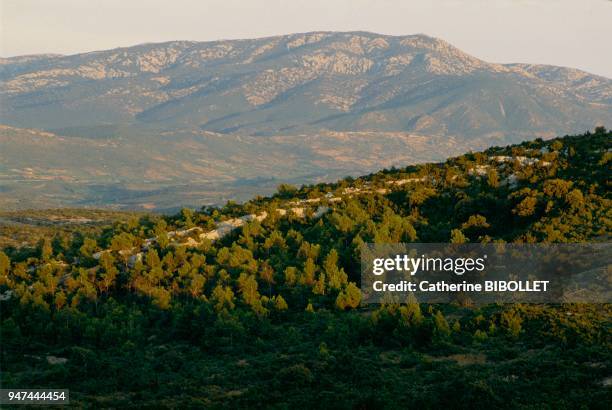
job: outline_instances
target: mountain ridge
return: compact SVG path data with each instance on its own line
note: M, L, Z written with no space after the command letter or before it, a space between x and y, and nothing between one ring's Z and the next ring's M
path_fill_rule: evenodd
M540 65L489 63L463 52L445 41L424 35L386 36L364 32L312 32L256 39L202 42L175 41L145 44L60 57L40 58L22 63L5 62L0 68L0 78L4 82L0 94L6 103L0 114L10 125L48 129L66 126L46 117L45 105L60 103L58 115L83 112L87 105L100 112L103 118L83 117L96 125L109 122L156 123L166 128L180 124L217 132L273 135L288 132L315 132L325 129L337 131L403 131L474 137L496 132L535 132L551 136L602 123L612 115L601 111L612 105L612 80L574 69ZM16 108L44 117L32 124ZM487 112L477 100L502 107L496 112ZM528 127L507 124L506 117L525 120ZM64 116L61 121L70 125L92 125ZM71 103L80 98L87 101L83 110L77 110ZM582 115L589 122L576 121L574 113ZM557 121L566 122L565 129L552 126ZM532 116L520 110L521 105L527 106ZM462 114L468 115L466 119L452 118ZM284 120L277 118L288 114L291 118Z
M268 194L277 182L305 183L331 180L384 167L439 160L468 150L577 133L612 123L612 80L578 70L544 65L489 63L461 51L446 41L424 35L388 36L365 32L313 32L252 39L203 42L175 41L140 45L64 56L48 55L14 57L0 60L0 123L8 126L0 130L1 205L38 207L33 198L43 198L52 206L77 205L136 207L187 205L230 199L242 199L259 192ZM61 138L38 138L39 132L48 132ZM175 195L171 200L161 198L168 189ZM193 197L193 184L201 195ZM231 195L221 194L224 186ZM236 184L231 190L226 181Z
M123 46L105 49L99 49L74 53L65 54L59 53L38 53L18 55L6 57L0 57L0 65L8 64L17 62L47 58L51 59L72 57L95 54L113 51L121 51L144 47L169 45L178 44L203 45L220 43L271 40L275 40L293 36L305 36L325 34L325 35L342 34L352 34L356 35L360 34L368 36L372 35L381 37L398 38L414 37L445 44L475 59L485 62L487 61L471 55L471 54L464 52L457 47L442 39L422 33L418 33L402 35L396 35L384 34L368 31L316 31L300 32L282 35L274 35L250 38L246 37L242 38L226 38L214 40L172 40L156 42L146 42ZM488 64L509 67L516 66L521 68L528 67L550 69L565 69L600 78L609 79L606 76L593 73L582 69L552 64L514 63L499 63L487 62Z

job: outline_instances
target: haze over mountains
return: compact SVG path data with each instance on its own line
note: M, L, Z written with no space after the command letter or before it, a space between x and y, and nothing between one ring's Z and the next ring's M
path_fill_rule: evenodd
M469 150L528 139L574 133L612 123L612 80L573 69L540 65L487 63L464 53L444 41L422 35L394 37L362 32L341 33L319 32L258 39L206 42L177 41L66 56L46 55L0 59L0 123L7 125L0 130L0 207L18 207L60 205L116 205L120 207L164 207L210 203L262 193L282 181L303 182L334 179L349 174L357 174L389 166L440 159Z

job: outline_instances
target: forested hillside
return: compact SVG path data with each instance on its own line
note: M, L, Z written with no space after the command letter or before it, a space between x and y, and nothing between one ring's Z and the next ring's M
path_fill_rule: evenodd
M308 408L578 408L606 408L612 397L612 326L610 305L514 305L476 306L407 304L375 306L360 305L359 274L359 247L365 242L562 242L607 241L612 230L612 197L610 190L611 132L599 127L595 132L545 141L539 140L467 154L440 163L385 170L359 178L303 187L281 185L275 196L194 211L186 209L172 217L149 215L124 220L100 230L62 230L31 247L7 246L0 255L1 358L3 387L70 388L72 404L96 407L173 406Z

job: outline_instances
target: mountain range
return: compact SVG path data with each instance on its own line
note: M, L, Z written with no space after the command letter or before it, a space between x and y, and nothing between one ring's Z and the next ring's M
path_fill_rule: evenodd
M71 55L37 55L0 59L0 162L0 207L13 208L70 205L110 205L129 208L161 208L209 203L266 192L282 181L301 183L321 181L407 163L437 160L469 150L530 139L574 133L612 123L612 80L575 69L541 65L487 63L463 52L444 41L423 35L391 36L362 32L315 32L257 39L204 42L177 41Z

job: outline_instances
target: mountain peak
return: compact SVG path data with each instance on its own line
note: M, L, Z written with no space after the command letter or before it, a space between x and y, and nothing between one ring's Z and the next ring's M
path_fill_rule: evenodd
M465 53L444 40L421 34L394 36L360 31L342 32L315 31L254 39L152 43L68 56L33 56L3 60L0 66L0 96L5 102L0 109L4 122L28 128L58 128L92 126L117 123L154 124L162 128L187 127L222 133L259 134L311 133L322 131L395 131L467 137L532 133L539 135L579 132L595 124L611 122L612 81L574 69L537 65L489 63Z

